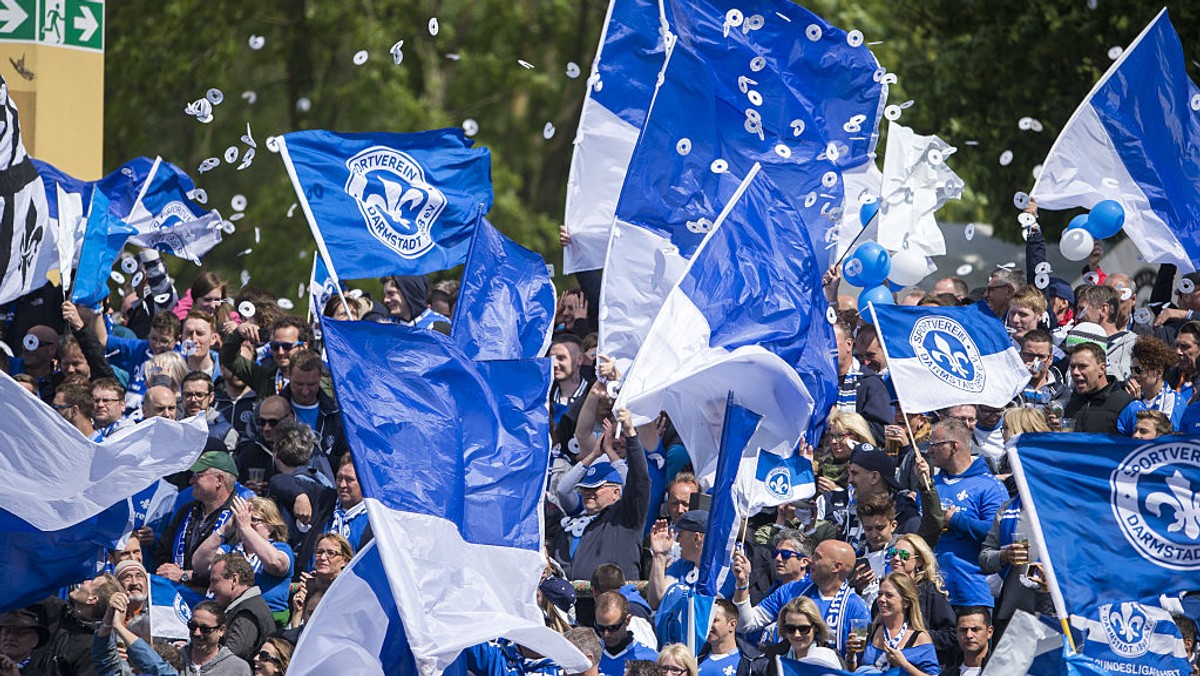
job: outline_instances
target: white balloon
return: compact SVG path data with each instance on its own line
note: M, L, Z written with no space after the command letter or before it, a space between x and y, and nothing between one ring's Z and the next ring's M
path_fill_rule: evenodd
M1059 245L1060 251L1065 258L1072 261L1081 261L1085 259L1092 253L1094 246L1094 239L1092 235L1082 228L1076 228L1065 231Z
M913 250L902 250L891 255L891 264L889 279L896 284L902 286L911 286L922 280L927 274L927 265L925 256Z

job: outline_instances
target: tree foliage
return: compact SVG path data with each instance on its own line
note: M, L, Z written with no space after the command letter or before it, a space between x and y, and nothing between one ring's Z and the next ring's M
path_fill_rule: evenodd
M227 218L232 195L245 194L249 205L235 235L211 254L207 263L236 280L239 270L251 270L254 284L294 297L297 282L306 280L314 246L299 208L287 215L296 199L279 158L264 148L267 136L300 129L413 131L478 121L477 142L492 149L496 199L491 219L516 240L557 260L556 228L563 210L566 178L586 77L605 17L605 0L305 0L124 0L107 4L106 115L105 158L109 170L135 155L161 155L187 169ZM960 149L950 163L968 183L967 198L942 212L943 219L993 221L1002 236L1018 237L1011 194L1032 187L1032 173L1075 108L1110 63L1109 48L1127 45L1161 8L1153 2L1101 0L1090 10L1086 0L1028 3L969 0L813 0L808 6L841 27L862 29L883 65L900 76L889 102L915 101L899 121L922 133L936 133ZM239 140L249 123L258 146L254 165L240 172L230 163L202 175L196 171L203 158L222 157L229 146L247 149ZM1200 6L1174 2L1169 12L1190 60L1197 51L1188 41L1200 27ZM214 86L226 94L209 126L183 114L184 106ZM1016 121L1025 115L1041 120L1043 132L1020 131ZM394 65L388 48L403 39L403 64ZM578 64L585 75L573 80L564 74L568 61ZM265 46L256 52L247 45L251 34L265 37ZM191 279L188 263L175 262L181 283ZM356 67L351 60L358 50L368 50L368 62ZM1012 150L1014 162L1002 167L997 159L1004 150ZM558 130L550 140L542 138L547 121ZM428 21L439 19L438 36L430 36ZM312 101L308 111L296 107L302 97ZM252 104L241 93L255 92Z

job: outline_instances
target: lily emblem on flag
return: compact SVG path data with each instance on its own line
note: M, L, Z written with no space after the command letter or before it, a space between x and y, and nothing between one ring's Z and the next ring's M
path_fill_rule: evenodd
M927 316L919 319L914 325L909 340L916 357L935 377L954 388L973 393L983 392L986 377L979 351L974 341L965 329L955 320L940 316Z
M788 468L783 466L772 469L768 474L765 481L765 485L769 493L777 497L782 498L787 497L790 493L792 485L791 478L791 474Z
M374 146L358 153L345 162L350 173L344 191L356 201L371 234L402 257L411 259L418 258L433 247L432 226L445 207L447 200L441 191L426 181L423 167L406 153L382 146Z
M1100 621L1104 628L1109 645L1113 652L1122 657L1131 658L1140 657L1146 653L1156 625L1156 620L1148 615L1137 602L1122 602L1116 609L1113 604L1100 605Z
M1200 444L1192 442L1168 442L1142 446L1133 451L1116 468L1110 476L1111 500L1114 515L1126 538L1139 554L1153 563L1173 570L1186 571L1200 570L1200 486L1190 480L1200 475Z

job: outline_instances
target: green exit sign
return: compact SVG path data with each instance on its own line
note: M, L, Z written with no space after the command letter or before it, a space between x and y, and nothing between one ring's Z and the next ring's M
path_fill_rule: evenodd
M97 51L104 51L104 0L0 0L0 42L24 42Z

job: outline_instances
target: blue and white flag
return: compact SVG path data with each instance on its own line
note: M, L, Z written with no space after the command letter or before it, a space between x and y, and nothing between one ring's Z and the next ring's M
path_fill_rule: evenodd
M360 674L364 676L417 676L418 671L375 539L371 540L350 562L326 592L325 597L333 602L319 604L300 637L288 673L294 676L337 674Z
M749 0L730 11L728 4L704 0L670 0L665 2L674 44L626 174L606 261L601 301L600 348L623 368L634 358L663 302L718 216L756 162L768 169L782 196L804 215L801 225L815 246L810 254L823 272L828 263L827 240L842 211L843 187L840 173L868 162L873 153L886 90L884 73L858 33L848 34L798 5L784 0Z
M1021 392L1031 377L1001 321L977 305L962 307L871 306L886 357L891 382L904 409L910 411L930 411L961 404L979 404L1002 408Z
M744 459L733 489L741 506L741 513L748 517L768 508L813 497L816 491L812 460L797 450L783 449L792 451L786 455L767 449L756 449L756 453L750 454Z
M204 596L185 585L157 575L150 574L150 629L153 637L176 640L181 639L185 640L191 638L187 625L191 618L191 611L194 606L204 600Z
M96 306L109 296L108 282L113 264L130 237L136 233L136 229L112 212L108 195L104 191L94 190L84 236L79 246L78 267L70 297L73 302L89 306Z
M452 322L451 336L469 358L482 361L528 359L545 355L552 334L556 304L555 290L543 256L519 245L497 230L480 214L465 266Z
M758 427L761 416L734 403L732 393L728 398L723 424L720 449L705 535L698 571L697 589L701 593L711 597L718 596L730 571L730 565L737 532L742 519L750 515L739 508L733 490L743 459L744 451ZM708 626L703 628L706 635Z
M1182 46L1164 8L1112 65L1068 121L1042 165L1041 172L1030 194L1045 209L1091 208L1100 200L1115 199L1125 210L1124 230L1147 262L1175 264L1183 271L1193 271L1200 256L1200 196L1194 188L1200 181L1200 89L1189 79Z
M329 363L343 409L346 436L352 448L379 556L416 664L423 673L447 668L466 647L503 636L553 659L572 673L589 668L587 659L558 634L548 629L534 599L543 568L541 506L549 454L549 414L546 405L550 382L549 360L472 362L450 338L439 333L395 325L325 320L323 326ZM343 602L327 596L331 605Z
M1134 673L1158 676L1190 676L1190 667L1182 635L1168 612L1160 608L1133 602L1114 602L1101 605L1098 613L1089 618L1072 616L1071 625L1083 633L1083 639L1079 646L1080 652L1098 662L1101 667L1113 673Z
M222 228L224 221L216 210L205 210L193 201L195 185L187 174L173 164L156 158L151 167L142 194L124 218L136 231L129 241L137 246L156 249L162 252L200 264L200 259L222 241Z
M327 253L334 281L393 275L418 275L453 267L465 261L478 211L488 212L493 200L489 152L486 148L475 148L460 129L444 129L408 134L386 133L342 134L319 130L288 133L279 139L280 152L301 205L321 251Z
M817 435L836 397L833 332L826 318L820 268L801 215L791 207L764 171L754 166L746 182L730 200L728 218L707 237L664 304L623 383L618 404L627 406L633 414L649 420L665 409L681 435L701 482L710 485L717 465L719 439L727 392L734 390L734 402L763 416L753 443L762 448L793 448L805 433Z
M96 564L124 533L132 513L127 499L162 476L189 468L201 451L208 434L203 417L181 422L157 418L119 432L101 444L88 440L56 412L9 377L0 374L0 475L6 477L0 489L0 576L9 582L0 596L0 611L19 607L96 573Z
M1194 589L1200 572L1200 444L1192 438L1162 437L1149 443L1115 435L1048 434L1022 434L1008 452L1024 505L1043 535L1052 584L1056 579L1068 612L1096 618L1104 605L1131 600L1153 603L1159 595Z
M610 0L605 26L588 80L569 173L564 224L571 235L571 243L564 248L564 274L603 268L616 207L628 165L653 96L656 80L665 63L666 53L662 32L664 25L659 0Z
M94 183L77 179L36 158L32 160L43 182L47 200L49 229L53 234L58 253L57 265L60 275L61 284L64 289L70 289L77 254L86 229L86 215L91 199Z
M0 265L5 266L0 278L0 304L7 303L45 285L48 281L47 273L57 267L58 254L55 244L55 230L49 227L49 214L44 185L24 146L16 103L9 94L7 84L0 78L0 145L3 152L0 161Z
M778 672L782 676L853 676L852 672L820 665L806 663L786 657L776 657L778 664ZM902 668L895 667L883 672L873 671L866 673L881 674L885 676L901 676L906 673Z

